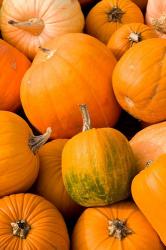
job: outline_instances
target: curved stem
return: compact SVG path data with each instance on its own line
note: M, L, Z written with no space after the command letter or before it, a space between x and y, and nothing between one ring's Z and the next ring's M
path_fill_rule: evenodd
M15 222L13 222L11 223L12 231L14 236L18 236L21 239L25 239L31 228L31 226L24 220L19 220Z
M91 121L87 105L85 104L81 104L80 106L79 104L81 112L83 121L83 128L82 130L83 132L88 130L91 129Z
M128 236L128 235L133 233L133 231L126 226L126 221L124 220L116 219L112 219L114 220L109 220L108 223L108 230L109 236L113 237L119 240L121 240Z

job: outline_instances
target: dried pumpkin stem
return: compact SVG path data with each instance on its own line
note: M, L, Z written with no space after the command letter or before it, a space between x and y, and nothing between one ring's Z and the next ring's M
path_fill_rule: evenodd
M38 151L40 147L46 143L50 136L52 132L52 130L49 126L46 131L43 135L36 136L32 135L29 140L29 146L31 150L34 154Z
M31 228L29 224L24 220L19 220L15 222L13 222L11 223L12 231L14 236L18 236L21 239L25 239L29 232Z
M129 228L126 226L126 222L125 220L113 219L114 220L109 220L108 223L108 230L109 236L113 237L119 240L121 240L128 236L129 235L133 233L133 231Z
M137 43L141 41L142 40L141 33L133 32L131 32L128 38L131 43L131 47L133 44L133 43Z
M85 104L81 104L80 107L81 112L83 121L83 128L82 130L83 132L88 130L91 129L91 121L87 105Z
M166 34L166 15L162 15L161 17L157 18L153 18L152 21L152 27L153 25L155 29L160 32Z
M113 7L108 13L107 11L108 21L111 22L121 22L121 20L123 16L125 13L126 12L123 12L120 8L116 7Z

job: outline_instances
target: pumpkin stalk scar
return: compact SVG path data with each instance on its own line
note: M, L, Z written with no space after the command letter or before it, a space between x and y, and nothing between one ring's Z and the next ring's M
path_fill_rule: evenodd
M109 220L108 223L108 233L110 237L113 237L119 240L121 240L128 236L129 235L133 233L133 231L129 228L126 226L126 220L112 219L114 220Z
M131 32L128 38L131 43L131 47L133 44L133 43L137 43L141 41L142 40L141 33L133 32Z
M38 151L40 147L46 143L50 136L52 132L52 130L49 126L46 131L43 135L36 136L32 135L29 139L29 143L28 144L31 150L34 154Z
M121 20L123 16L125 13L126 12L123 12L120 8L116 7L113 7L110 11L106 13L108 17L108 21L111 22L121 22Z
M13 236L17 236L21 239L26 239L26 237L28 234L31 228L31 226L24 220L19 220L15 222L13 222L11 223L12 231L13 232Z
M42 52L46 54L46 59L49 59L53 57L57 50L53 50L46 48L44 48L40 46L39 48Z
M162 15L161 17L157 18L152 18L152 26L158 31L162 33L166 34L166 15Z
M83 132L91 129L91 121L90 116L88 110L88 108L86 104L81 104L80 106L79 104L81 112L83 121L83 126L82 130Z

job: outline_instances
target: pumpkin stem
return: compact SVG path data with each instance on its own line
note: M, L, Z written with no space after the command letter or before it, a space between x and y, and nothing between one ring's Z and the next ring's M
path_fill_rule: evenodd
M32 18L27 21L18 22L13 20L9 20L8 23L9 24L13 26L21 29L30 33L35 36L36 36L40 35L44 28L44 23L42 19L38 18Z
M49 138L52 132L52 130L49 126L46 131L43 135L36 136L32 135L29 140L29 146L31 150L34 154L38 151L41 146L44 145Z
M83 132L88 130L91 129L91 121L90 116L88 110L88 108L86 104L81 104L80 107L81 112L83 121L83 128L82 130Z
M152 27L153 25L155 29L160 32L166 34L166 15L162 15L161 17L157 18L153 18L152 21Z
M121 20L123 16L125 13L126 12L123 12L120 8L116 7L114 7L110 10L112 11L107 12L108 20L110 22L121 22Z
M11 223L12 231L13 229L13 234L14 236L18 236L21 239L25 239L31 228L29 224L24 220L19 220L15 222L13 222Z
M152 160L148 160L145 165L145 167L149 167L153 162Z
M133 43L137 43L141 41L142 40L141 33L133 32L131 32L128 38L131 43L131 47L133 44Z
M109 220L108 223L108 230L109 236L116 238L116 239L120 240L124 239L128 235L133 233L133 231L126 226L126 220L112 219L114 220Z

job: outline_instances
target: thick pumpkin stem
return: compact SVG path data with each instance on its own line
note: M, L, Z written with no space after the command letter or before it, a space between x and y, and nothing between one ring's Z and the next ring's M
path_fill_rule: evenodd
M112 10L107 13L109 23L110 22L121 22L121 20L123 16L125 13L126 12L123 12L120 8L116 7L114 7L111 9Z
M109 220L108 223L108 230L109 236L113 237L119 240L121 240L126 237L130 234L131 234L134 232L126 226L126 222L125 220L113 219L114 220Z
M18 236L21 239L25 239L31 228L29 224L24 220L19 220L15 222L13 222L11 223L12 231L14 236Z
M36 136L32 135L29 140L29 146L31 150L34 154L38 151L40 147L46 143L50 136L52 132L52 130L49 126L46 131L43 135Z
M152 24L156 30L162 33L166 34L166 15L162 15L161 17L157 18L153 18L152 20Z
M131 42L131 46L134 44L132 43L137 43L141 41L142 40L141 33L133 32L131 32L129 36L129 41Z
M32 18L26 21L18 22L13 20L9 20L8 23L13 26L21 29L30 33L35 36L36 36L40 35L44 28L44 23L42 19L38 18Z
M91 129L91 121L90 116L88 110L88 108L86 104L81 104L80 107L81 112L83 121L83 128L82 130L83 132L88 130Z

